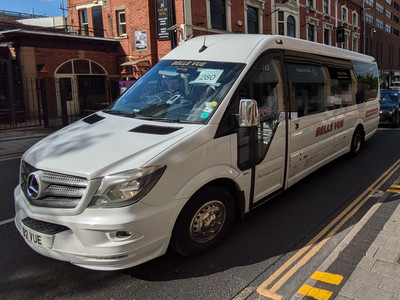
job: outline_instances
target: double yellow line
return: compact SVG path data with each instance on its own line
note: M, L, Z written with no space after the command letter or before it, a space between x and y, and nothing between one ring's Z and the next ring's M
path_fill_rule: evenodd
M386 190L387 192L396 193L400 194L400 185L392 185L389 187L391 188Z
M400 167L400 159L399 159L356 199L319 233L277 270L257 288L257 292L262 295L271 299L279 300L283 297L277 294L278 290L325 245L329 240L365 203L368 199L378 192L380 188Z

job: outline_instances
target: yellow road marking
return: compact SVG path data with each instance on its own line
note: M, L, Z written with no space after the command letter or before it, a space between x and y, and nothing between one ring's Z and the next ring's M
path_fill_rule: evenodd
M388 189L386 190L387 192L396 193L400 194L400 189L400 185L391 185L390 188L396 188L394 189ZM399 190L397 190L398 188Z
M385 191L393 193L396 193L400 194L400 190L396 190L388 189Z
M309 296L315 299L321 300L325 300L329 299L332 294L332 292L326 290L320 289L306 285L304 285L299 289L298 293L307 296Z
M312 279L323 282L336 285L339 285L343 279L343 276L341 275L334 274L325 272L315 271L311 277Z
M400 158L387 170L368 188L330 223L301 249L295 254L266 280L257 288L257 293L275 300L276 298L271 297L271 293L278 296L276 293L283 284L290 279L293 274L311 259L342 226L346 222L358 211L373 194L377 192L382 185L395 173L400 166ZM268 286L280 276L305 253L311 248L313 248L284 275L276 282L274 286L268 290ZM322 241L317 244L316 243L333 227L333 228ZM335 224L342 218L344 219L334 227ZM346 215L351 209L352 211L346 216ZM312 247L315 243L316 245Z

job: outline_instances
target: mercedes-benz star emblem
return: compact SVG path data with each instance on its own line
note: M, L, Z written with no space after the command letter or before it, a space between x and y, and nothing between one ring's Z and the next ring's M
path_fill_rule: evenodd
M37 174L33 173L32 173L28 176L27 181L27 192L30 197L35 200L39 198L41 190L41 182L40 178Z

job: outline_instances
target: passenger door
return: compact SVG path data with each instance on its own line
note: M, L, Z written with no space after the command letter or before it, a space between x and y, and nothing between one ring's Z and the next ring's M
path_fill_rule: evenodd
M250 185L250 207L283 188L285 165L286 125L284 111L284 89L281 71L281 59L280 54L273 55L263 55L253 66L242 83L236 96L238 100L243 99L253 99L257 101L260 119L260 125L256 128L239 128L237 134L237 161L238 167L244 172L241 174L249 174L248 178Z

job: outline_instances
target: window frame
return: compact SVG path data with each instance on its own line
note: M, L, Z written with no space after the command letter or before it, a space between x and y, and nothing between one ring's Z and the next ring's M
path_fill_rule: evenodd
M376 7L376 11L377 11L382 14L386 13L385 12L384 10L384 6L378 2L376 2L376 6L374 7Z
M259 17L258 19L259 12L259 8L251 5L247 5L247 11L246 9L247 19L247 25L246 23L247 29L247 33L252 34L258 34L260 33L259 26ZM255 14L255 21L249 21L249 11L253 11ZM249 29L250 28L249 24L254 24L255 30L256 28L255 32L250 32Z
M378 18L376 18L376 27L383 30L384 28L384 24L383 20L382 20Z
M307 40L310 41L315 41L315 28L314 24L308 24L307 27Z
M353 11L352 14L352 23L354 26L358 26L358 15L356 11Z
M342 16L341 14L341 20L345 22L348 22L348 10L346 6L342 6L341 12Z
M79 34L85 36L89 36L89 22L88 13L86 8L84 8L78 10L79 20Z
M323 0L323 13L328 14L330 14L330 0Z
M227 29L227 15L226 0L211 0L209 1L210 19L210 27L214 29L226 31ZM216 6L214 6L210 3L214 3L222 4L220 8L219 6L218 9L222 8L222 12L220 11L215 10ZM216 22L217 20L217 16L221 18L222 23Z
M126 14L125 9L121 10L117 10L116 12L117 18L118 36L126 36L127 34L126 18ZM122 22L121 19L121 15L124 15L125 22ZM121 29L124 28L124 30Z

